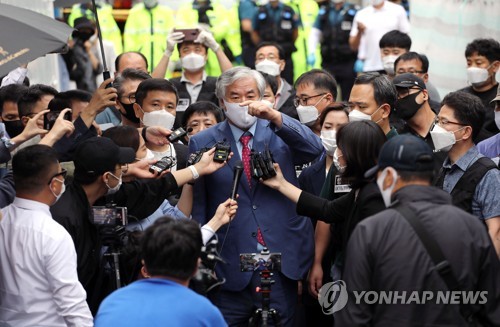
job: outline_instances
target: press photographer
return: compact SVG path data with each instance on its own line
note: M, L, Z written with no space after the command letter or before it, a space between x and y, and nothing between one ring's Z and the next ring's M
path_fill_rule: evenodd
M93 223L92 205L106 205L106 195L111 196L113 203L120 207L127 207L128 214L140 219L146 217L156 210L170 192L202 175L209 174L226 165L213 161L213 150L206 153L200 162L189 168L166 174L161 178L146 180L138 180L122 184L122 175L138 174L141 179L146 175L155 176L147 171L141 171L127 164L135 161L135 152L130 148L119 148L111 139L95 137L82 142L75 151L74 160L75 165L74 180L67 188L61 199L51 210L54 219L66 228L72 237L77 251L78 271L79 278L87 293L87 301L93 313L95 313L101 300L113 289L113 276L107 276L103 272L103 262L101 256L101 241L98 229Z

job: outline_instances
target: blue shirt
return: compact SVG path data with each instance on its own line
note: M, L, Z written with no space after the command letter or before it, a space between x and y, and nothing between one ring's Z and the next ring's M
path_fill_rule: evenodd
M235 141L240 158L242 157L242 152L243 146L240 140L241 136L246 132L231 124L229 124L232 133ZM253 138L255 135L255 133L257 121L248 129L249 134L250 132L252 136L248 144L248 148L252 149L253 142Z
M186 287L170 280L153 278L137 281L110 294L101 304L95 320L95 326L113 326L128 327L146 326L193 327L199 326L210 327L227 326L220 311L206 298Z
M491 158L495 158L500 156L500 133L497 133L497 134L487 139L480 142L477 146L479 152L485 156Z
M500 184L500 171L497 169L491 169L485 174L476 187L472 202L472 214L484 220L491 218L500 216L500 193L497 189ZM445 175L443 186L443 190L451 194L451 192L465 172L475 161L484 156L478 152L477 146L472 146L456 163L451 164L449 157L443 162L443 168L451 169Z
M242 0L240 3L238 10L239 16L240 21L244 19L250 19L252 20L257 10L257 7L253 1L249 0Z

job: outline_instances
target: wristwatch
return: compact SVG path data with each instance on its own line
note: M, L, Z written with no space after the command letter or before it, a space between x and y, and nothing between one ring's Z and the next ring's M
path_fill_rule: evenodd
M9 150L15 146L17 144L10 139L4 136L5 137L1 137L1 141L4 143L5 147Z

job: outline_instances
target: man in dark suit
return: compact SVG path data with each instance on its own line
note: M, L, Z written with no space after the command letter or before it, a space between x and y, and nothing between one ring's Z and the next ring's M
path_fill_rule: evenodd
M282 271L274 274L273 279L277 282L272 286L271 307L277 309L285 326L291 326L297 300L297 281L304 277L311 263L313 252L313 232L311 222L296 214L292 203L275 191L261 184L250 176L248 157L251 149L258 152L267 149L271 151L275 161L279 163L286 177L298 186L294 165L309 162L321 154L323 149L319 138L312 133L310 129L284 114L270 108L267 104L260 101L265 89L265 82L261 74L246 67L235 67L223 73L217 81L216 93L226 114L227 120L197 134L190 139L189 150L193 152L221 141L229 143L234 154L227 166L211 175L197 180L194 187L194 199L196 199L192 214L193 218L203 224L215 212L217 204L225 200L231 188L235 163L239 160L243 160L244 172L239 184L238 214L229 226L221 228L218 232L220 243L224 245L219 250L227 264L217 264L216 271L218 276L227 280L219 290L211 294L213 302L219 307L229 325L238 325L247 323L255 308L262 306L260 295L254 291L260 284L259 272L241 272L239 266L239 253L258 252L265 246L271 252L280 252L282 256Z

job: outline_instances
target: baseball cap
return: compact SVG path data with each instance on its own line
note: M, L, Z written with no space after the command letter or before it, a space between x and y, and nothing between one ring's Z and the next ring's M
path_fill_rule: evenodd
M405 134L393 137L384 144L379 154L377 165L368 170L365 174L365 178L372 178L378 171L388 167L392 167L399 171L410 171L414 172L427 171L432 171L434 168L434 160L432 150L426 142L412 135Z
M500 101L500 83L497 90L497 94L496 96L492 101L491 99L490 104L497 101Z
M135 159L135 152L132 148L126 147L120 147L114 143L111 139L103 137L92 137L82 142L77 148L74 154L74 158L75 170L82 170L89 174L100 175L109 171L115 171L117 164L133 163Z
M393 84L397 87L404 88L412 88L417 87L421 89L426 89L426 86L423 80L414 74L412 73L406 73L395 76L393 80Z

